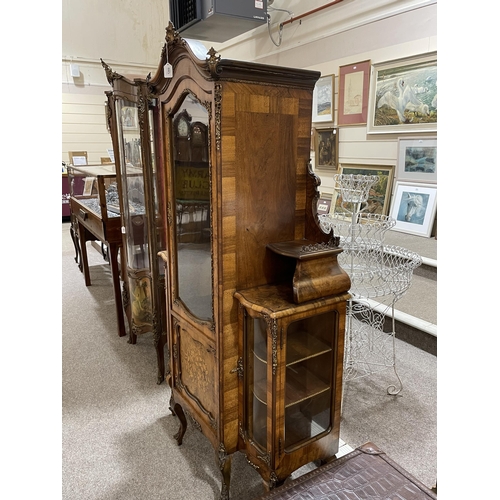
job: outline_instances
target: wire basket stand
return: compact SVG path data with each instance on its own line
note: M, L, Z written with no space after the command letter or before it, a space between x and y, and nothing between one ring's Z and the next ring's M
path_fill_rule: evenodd
M335 190L342 198L340 205L333 214L323 214L319 216L319 223L323 231L339 237L343 251L338 257L339 263L351 278L351 298L348 302L347 309L344 363L344 382L371 375L392 368L397 379L397 383L389 385L386 392L390 395L396 395L401 392L403 385L396 368L395 336L395 304L406 292L410 286L414 269L423 263L421 257L416 253L398 246L384 246L385 232L395 225L395 220L385 215L368 213L366 204L371 188L378 182L379 177L375 175L358 175L334 174ZM387 315L391 317L390 332L384 331L388 329L386 319Z

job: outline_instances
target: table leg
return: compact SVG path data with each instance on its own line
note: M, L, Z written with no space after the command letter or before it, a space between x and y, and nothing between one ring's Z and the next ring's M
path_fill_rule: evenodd
M80 245L82 270L84 275L85 283L86 286L90 286L91 282L89 268L88 263L87 250L86 246L87 240L86 236L87 231L85 227L78 223L78 232Z

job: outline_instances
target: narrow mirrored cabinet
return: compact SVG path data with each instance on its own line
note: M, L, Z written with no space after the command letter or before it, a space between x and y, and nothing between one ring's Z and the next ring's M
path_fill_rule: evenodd
M159 265L158 252L166 246L162 243L162 222L159 210L159 200L157 158L154 146L155 128L154 103L147 97L147 89L142 81L129 79L113 71L106 63L102 62L109 82L113 90L107 93L108 126L112 139L118 181L120 188L120 205L122 217L121 231L123 242L121 258L124 262L125 275L123 279L123 303L129 327L129 343L136 344L138 336L152 332L158 362L157 382L161 383L165 378L165 356L164 352L167 339L165 325L165 278L163 265Z

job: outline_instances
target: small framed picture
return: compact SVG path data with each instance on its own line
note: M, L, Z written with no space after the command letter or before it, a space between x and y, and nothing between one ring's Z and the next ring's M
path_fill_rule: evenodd
M437 183L437 139L434 137L424 137L416 138L400 138L398 145L398 169L397 174L398 180L407 180L419 182Z
M338 128L326 128L324 129L315 129L315 167L321 169L338 170Z
M312 122L333 122L334 118L334 75L320 77L315 86L313 94L313 107Z
M94 177L86 177L85 180L83 192L84 197L85 196L91 196L94 184L94 181L97 179Z
M390 216L397 222L392 229L402 232L426 237L430 237L437 209L437 187L434 185L404 182L396 182L395 192L391 208Z
M121 109L121 116L122 126L124 130L138 130L138 111L136 107L128 106L123 106Z
M337 122L339 126L366 124L368 111L369 87L371 64L371 60L367 60L357 63L339 67L339 88L338 117Z

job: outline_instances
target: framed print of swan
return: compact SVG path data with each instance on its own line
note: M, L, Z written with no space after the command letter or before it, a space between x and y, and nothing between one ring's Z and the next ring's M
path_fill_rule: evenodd
M372 65L370 84L370 98L367 123L367 133L372 134L380 133L431 132L437 131L437 52L428 54Z

